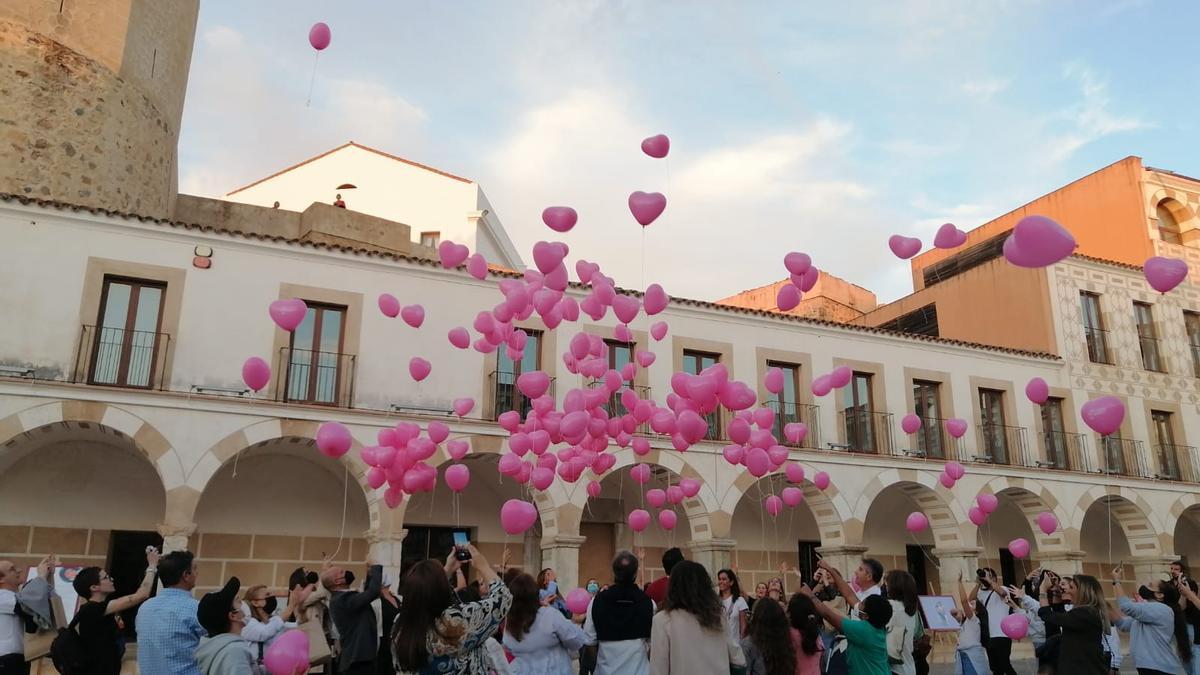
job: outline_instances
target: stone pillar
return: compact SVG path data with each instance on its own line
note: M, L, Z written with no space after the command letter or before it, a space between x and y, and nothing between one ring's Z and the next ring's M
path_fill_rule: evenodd
M714 538L712 539L693 540L687 544L690 554L689 558L693 561L701 564L707 569L715 584L718 570L730 568L732 561L731 553L736 545L736 540Z
M579 549L586 540L586 536L559 534L551 537L543 537L541 542L542 560L542 566L555 569L559 587L562 593L578 587L579 565Z
M407 529L402 529L397 533L390 533L384 534L374 531L369 531L364 534L368 547L367 561L383 566L384 575L392 582L393 590L399 579L402 551L402 542L407 533Z
M816 549L821 558L837 569L844 579L849 582L853 579L856 570L868 548L864 546L847 545L835 547L820 547Z
M177 551L188 550L189 538L195 531L197 526L193 523L187 523L185 524L160 524L157 528L158 533L163 537L163 541L161 553L165 554Z
M523 539L522 558L519 564L523 571L536 577L542 567L542 557L540 547L540 542L541 538L534 528L529 528L524 534Z
M1125 578L1125 582L1135 582L1134 587L1153 579L1164 579L1169 573L1169 564L1179 558L1172 556L1153 556L1151 557L1135 557L1126 561L1133 569L1133 579ZM1111 569L1104 569L1104 577L1102 583L1111 577Z
M1033 557L1039 566L1052 571L1061 576L1075 575L1083 573L1083 564L1086 554L1082 551L1046 551L1036 553Z
M940 566L939 573L939 590L941 595L951 595L958 599L958 582L961 577L965 589L969 589L977 577L976 572L979 566L978 556L983 550L977 547L964 547L960 548L933 548L932 553L938 560Z

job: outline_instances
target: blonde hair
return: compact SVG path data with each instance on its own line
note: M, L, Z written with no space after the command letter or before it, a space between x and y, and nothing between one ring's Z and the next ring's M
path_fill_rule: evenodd
M252 598L260 591L268 590L267 597L271 596L267 586L259 584L250 587L245 590L242 595L242 601L245 602L250 609L251 616L256 619L262 620L254 614L259 610L251 604Z
M1108 634L1110 629L1109 614L1109 606L1104 596L1102 587L1099 581L1093 576L1080 574L1073 577L1076 588L1073 606L1078 607L1089 607L1098 612L1100 616L1104 633Z

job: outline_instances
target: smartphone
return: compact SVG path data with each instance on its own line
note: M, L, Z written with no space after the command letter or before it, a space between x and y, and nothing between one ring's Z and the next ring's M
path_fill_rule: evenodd
M466 532L456 531L453 534L454 545L456 550L455 553L456 559L462 562L471 560L471 555L468 549L469 539Z

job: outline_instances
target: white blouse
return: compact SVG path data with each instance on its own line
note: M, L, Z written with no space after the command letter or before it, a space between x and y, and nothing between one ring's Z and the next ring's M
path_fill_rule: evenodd
M541 607L528 632L518 641L506 630L503 637L503 645L515 658L509 665L514 675L573 675L572 658L587 641L583 630L569 620L559 611L552 607Z

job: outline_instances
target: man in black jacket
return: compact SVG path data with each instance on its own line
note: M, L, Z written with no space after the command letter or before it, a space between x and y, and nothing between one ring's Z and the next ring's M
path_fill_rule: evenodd
M628 551L620 551L613 561L614 584L595 596L588 610L584 629L590 644L599 644L595 675L649 675L648 648L654 612L654 602L637 586L638 558Z
M354 580L353 572L337 566L331 567L321 575L322 584L331 591L330 614L340 637L341 651L338 661L338 672L348 675L374 675L379 645L375 614L371 604L379 596L382 582L382 566L368 562L368 572L361 591L351 591L350 586Z

